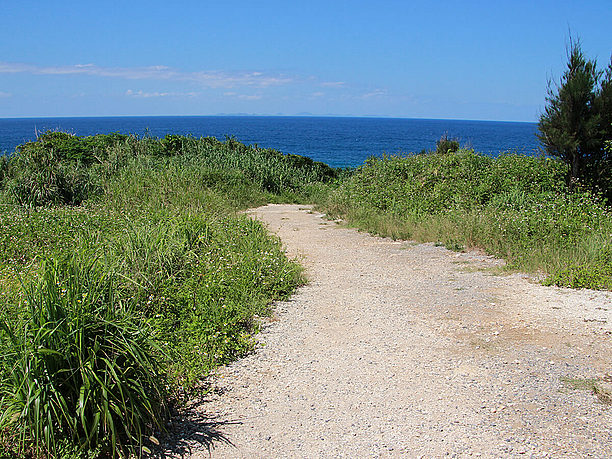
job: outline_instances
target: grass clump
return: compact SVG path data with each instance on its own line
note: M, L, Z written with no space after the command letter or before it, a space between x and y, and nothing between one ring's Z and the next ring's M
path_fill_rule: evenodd
M601 378L583 378L561 377L560 380L563 385L568 388L574 390L585 390L592 393L603 403L608 405L612 404L612 378L609 374Z
M12 323L3 322L2 391L0 426L4 441L13 442L13 450L23 454L30 448L34 456L44 455L55 457L61 447L70 444L76 452L91 451L113 454L139 453L146 438L162 427L165 411L164 376L154 352L156 345L151 337L151 329L136 310L136 304L117 296L117 282L97 261L89 262L74 258L63 261L47 261L42 264L39 280L24 288L23 321Z
M448 134L444 134L436 143L436 153L441 154L452 153L456 152L460 148L460 144L458 139L448 137Z
M508 154L493 158L463 149L456 152L435 153L377 158L370 159L330 195L324 206L332 215L343 216L357 226L375 233L398 238L439 242L453 249L480 247L509 261L509 267L548 274L548 284L605 289L612 285L612 222L610 210L603 199L586 190L569 190L565 181L567 166L559 160Z

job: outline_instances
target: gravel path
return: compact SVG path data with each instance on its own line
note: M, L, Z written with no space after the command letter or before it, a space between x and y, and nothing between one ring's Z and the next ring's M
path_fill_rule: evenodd
M599 401L592 391L575 388L612 372L612 293L541 287L523 275L496 276L501 261L475 253L455 253L431 244L417 244L373 237L328 221L302 205L269 205L251 212L281 238L291 256L297 256L306 267L310 282L289 301L277 305L275 316L265 324L257 352L219 371L213 381L216 390L192 406L191 415L178 427L179 437L165 456L229 458L342 457L462 457L470 455L488 457L612 457L612 407Z

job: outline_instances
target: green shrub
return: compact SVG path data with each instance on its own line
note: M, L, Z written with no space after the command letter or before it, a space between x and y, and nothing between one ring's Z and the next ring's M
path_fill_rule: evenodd
M117 164L109 164L110 161L117 162L120 158L112 152L120 145L128 143L129 137L118 133L85 137L79 137L63 132L47 131L39 136L37 140L18 146L15 152L4 166L0 168L0 191L3 180L5 191L17 204L26 207L36 207L52 205L77 205L101 191L101 181L98 176L105 170L117 169Z
M17 153L19 154L33 150L40 149L53 153L54 157L61 161L74 161L89 164L100 161L106 156L108 149L115 145L126 141L130 136L117 133L105 134L100 134L93 136L80 137L69 133L58 131L46 131L38 136L37 140L33 142L28 142L17 147Z
M7 185L8 192L17 203L25 207L37 207L43 205L80 204L96 188L91 184L87 168L80 161L70 161L72 156L81 156L81 151L78 139L65 133L54 132L45 134L36 142L32 142L19 147L18 152L11 157L11 165L12 173Z
M210 138L196 140L191 138L189 147L184 145L183 149L198 159L200 165L218 170L231 171L238 170L263 191L278 194L285 192L300 192L309 185L316 182L329 183L338 177L340 171L320 162L316 162L309 158L296 155L287 155L272 149L263 149L256 146L247 146L229 137L224 143Z
M178 135L174 135L168 134L160 141L163 146L163 150L166 155L173 156L182 153L184 140L186 140L186 137Z
M444 134L436 143L436 153L441 154L453 153L459 150L460 144L458 139L450 138L449 139L448 134Z
M98 192L100 188L92 182L87 169L78 164L67 164L58 162L48 152L41 151L33 154L28 158L22 157L18 160L20 164L15 167L18 171L6 185L9 195L21 206L32 208L48 205L78 205L91 196Z
M174 165L199 171L206 170L209 175L206 185L226 190L230 188L235 195L245 194L243 189L284 196L288 200L301 199L316 184L331 183L339 177L341 171L307 157L282 153L275 150L245 145L230 137L224 143L214 138L195 138L187 136L169 135L159 139L146 135L142 137L115 134L80 137L65 133L49 131L43 134L35 141L19 146L5 169L12 172L6 176L7 192L17 204L27 207L37 207L49 205L76 205L102 192L102 185L112 179L133 160L143 159L151 166L156 159L162 161L157 167L166 159L175 159ZM245 206L245 196L236 196L240 206ZM216 176L214 183L209 179ZM233 182L228 184L227 177ZM0 180L3 173L0 168Z
M30 446L36 455L55 455L61 445L71 444L82 451L105 451L113 455L134 452L139 454L145 440L154 430L162 430L165 413L163 376L156 357L157 351L146 323L135 312L135 304L117 293L117 280L95 261L88 262L76 258L63 262L47 262L43 265L40 282L25 288L26 315L24 325L2 323L2 330L8 337L2 355L3 375L1 389L3 414L0 420L0 430L6 435L15 435L14 449L24 452Z

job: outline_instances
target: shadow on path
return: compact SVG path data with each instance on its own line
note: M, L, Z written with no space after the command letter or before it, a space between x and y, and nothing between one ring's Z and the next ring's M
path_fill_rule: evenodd
M167 459L189 457L195 452L201 451L205 448L210 454L217 444L223 443L234 446L230 439L223 433L223 426L239 425L243 422L229 420L221 421L215 418L214 413L208 413L202 407L207 402L201 401L194 404L174 417L172 426L163 444L154 452L154 457Z

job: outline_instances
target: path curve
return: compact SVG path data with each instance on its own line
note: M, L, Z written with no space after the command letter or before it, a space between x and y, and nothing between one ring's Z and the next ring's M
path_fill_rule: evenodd
M462 457L472 455L487 457L612 457L612 407L601 403L590 391L573 389L578 383L612 372L612 295L606 292L578 291L541 286L520 275L504 276L494 275L501 261L474 253L455 253L431 244L417 244L374 237L326 220L308 207L295 205L268 205L251 212L281 238L289 254L299 258L306 267L310 282L289 301L277 305L274 317L265 324L257 352L219 371L214 379L215 391L193 408L192 419L181 426L183 437L174 450L175 455L218 458L353 457Z

